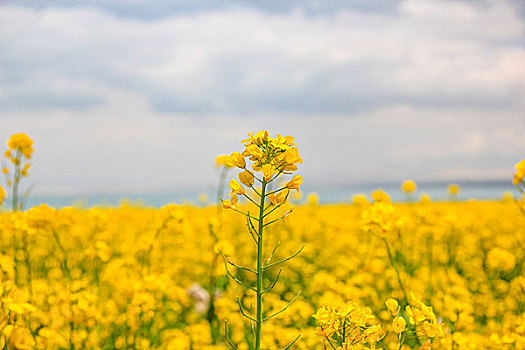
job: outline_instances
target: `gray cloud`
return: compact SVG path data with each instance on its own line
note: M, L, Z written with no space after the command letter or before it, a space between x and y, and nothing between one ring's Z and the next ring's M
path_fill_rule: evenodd
M222 113L247 114L264 111L271 112L315 113L319 112L352 114L401 102L421 106L477 106L488 108L522 104L525 76L521 63L525 60L525 50L520 42L525 25L510 2L481 8L464 3L404 1L396 13L367 13L348 9L333 13L308 16L301 12L270 13L244 8L233 8L178 15L148 22L115 17L92 7L50 8L42 18L21 7L4 7L2 50L7 53L1 59L7 78L2 87L9 92L15 83L17 91L12 101L25 99L40 104L46 101L53 106L80 109L103 102L97 94L95 86L136 93L147 97L153 108L162 113ZM83 100L73 87L86 81L94 87ZM35 79L45 81L52 93L32 84Z
M213 188L217 177L212 165L215 155L239 149L239 140L249 132L262 129L296 136L305 162L300 170L310 184L368 181L395 181L410 177L419 180L508 178L525 145L523 138L525 102L525 49L522 42L525 27L521 8L513 2L406 1L388 3L387 9L378 9L378 2L334 2L330 9L322 8L319 1L268 4L249 7L232 0L220 6L204 2L192 10L190 2L164 3L141 16L144 1L100 1L88 6L57 1L47 3L47 10L34 11L32 3L5 2L0 13L0 117L0 140L6 140L11 133L25 131L35 139L36 151L33 174L41 193L69 193L197 188Z

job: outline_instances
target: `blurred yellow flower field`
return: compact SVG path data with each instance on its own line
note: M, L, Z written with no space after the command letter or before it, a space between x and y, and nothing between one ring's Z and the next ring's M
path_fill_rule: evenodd
M253 252L246 249L252 239L245 231L245 221L232 213L214 207L202 208L172 205L158 209L123 206L119 208L67 209L57 210L44 206L21 212L0 215L2 287L2 341L17 349L61 349L110 348L225 349L223 322L228 319L232 339L242 350L245 337L251 334L250 326L238 313L235 300L238 296L248 309L255 303L252 293L227 278L218 249L247 263L254 262ZM431 306L444 334L431 345L437 349L519 349L524 347L525 331L523 262L524 258L525 219L515 201L473 202L393 204L399 230L387 237L406 289ZM349 301L359 307L369 307L387 334L376 347L397 348L397 336L392 327L392 316L384 302L391 298L401 301L404 297L388 259L382 240L363 229L361 216L369 205L302 205L289 218L268 228L266 244L270 247L280 241L278 256L285 256L305 242L306 246L301 255L288 262L274 291L266 296L265 307L270 312L281 307L301 289L303 294L293 305L264 328L262 348L281 349L299 332L302 336L294 346L298 349L323 349L323 338L316 333L317 322L312 316L322 307L342 305ZM16 237L19 244L16 251L18 265L15 277L12 240ZM276 275L269 274L267 284Z
M232 194L218 206L169 205L157 209L124 203L119 207L80 208L72 207L56 209L43 205L23 211L23 199L17 195L23 178L28 176L34 142L25 134L12 135L5 155L13 168L3 167L8 191L0 190L0 202L9 192L13 210L0 212L0 346L4 349L172 349L176 350L257 349L525 349L525 244L525 200L507 195L500 201L458 201L459 185L450 185L450 202L432 202L428 195L414 201L415 181L408 180L400 186L407 196L407 203L392 203L388 194L380 189L371 193L372 202L363 194L354 196L352 204L320 205L316 194L310 194L305 205L293 203L304 179L294 173L302 160L291 136L270 138L267 132L258 132L243 142L246 150L217 158L217 163L225 169L237 167L243 171L228 183ZM517 191L524 191L524 161L517 164L514 182ZM244 157L253 162L251 171ZM280 174L291 175L283 182ZM255 205L260 215L253 216ZM220 181L227 180L224 170Z

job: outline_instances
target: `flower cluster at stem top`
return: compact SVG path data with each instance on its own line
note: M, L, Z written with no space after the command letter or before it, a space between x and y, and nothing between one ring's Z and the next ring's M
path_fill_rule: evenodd
M33 141L27 134L23 133L16 133L11 136L7 142L8 149L5 151L4 156L15 166L20 167L20 175L24 177L28 176L28 172L31 165L27 162L31 159L34 151L33 145ZM9 171L7 167L2 167L2 173L7 175ZM25 161L25 164L21 164Z
M525 159L523 159L515 165L516 171L513 178L513 182L514 186L518 187L518 188L523 190L525 187L524 179L525 177Z
M321 307L313 317L317 320L319 326L316 328L316 333L326 339L333 349L341 350L352 349L359 344L366 344L371 345L377 343L383 338L385 333L382 328L380 323L372 313L371 308L356 305L350 301L343 305L327 306Z
M241 141L245 149L242 153L234 152L230 155L222 155L219 163L244 170L238 174L239 183L235 178L229 182L231 191L230 198L222 201L224 207L230 209L236 209L238 201L238 196L242 196L246 194L244 187L242 185L255 190L254 186L255 180L261 183L269 183L273 181L282 174L293 174L297 169L297 164L303 163L292 136L282 136L278 134L276 137L270 137L268 131L260 131L256 133L250 133L248 139ZM286 201L288 191L294 189L299 191L299 187L303 182L301 175L294 175L290 181L282 188L266 195L271 205L277 205ZM247 162L251 162L251 169L248 167Z

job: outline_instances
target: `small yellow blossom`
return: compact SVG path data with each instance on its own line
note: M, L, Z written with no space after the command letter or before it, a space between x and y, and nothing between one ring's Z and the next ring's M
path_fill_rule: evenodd
M237 195L233 195L232 194L231 199L222 200L222 204L225 209L231 209L235 210L237 209L238 197Z
M27 134L23 133L16 133L18 134L13 134L10 138L7 143L8 148L12 151L21 152L27 159L31 158L33 151L33 141Z
M246 170L243 170L245 171L239 173L238 176L240 182L246 186L249 187L253 186L254 182L254 177L252 173Z
M525 159L523 159L515 165L516 171L516 172L513 179L513 184L516 186L522 182L525 177Z
M269 201L272 206L278 205L282 203L286 200L286 192L285 194L282 190L281 192L272 194L269 194L267 197Z
M390 203L391 202L391 198L390 197L384 190L380 189L376 190L371 193L371 198L376 202Z
M448 187L448 191L451 196L455 196L459 194L460 190L460 186L457 184L450 184Z
M254 161L263 158L264 154L263 150L262 150L256 145L251 145L246 148L246 152L250 155L251 155L251 159L250 160Z
M363 229L365 230L384 237L388 234L393 232L396 228L398 219L395 215L395 211L393 205L389 203L381 202L376 202L365 210L362 215Z
M286 184L286 187L291 190L296 189L294 190L299 191L299 186L303 183L303 179L301 175L294 175L292 179Z
M416 191L417 187L416 183L412 180L407 180L402 183L401 187L404 193L410 194Z
M235 166L233 162L231 157L228 155L220 155L215 158L215 164L218 169L221 166L223 166L227 168L231 168Z
M365 194L360 193L352 196L352 204L357 205L365 205L369 203L369 202Z
M391 313L394 317L395 316L398 314L399 310L399 305L396 299L389 298L385 303L387 307L387 308Z
M239 168L243 169L246 167L246 163L244 157L238 152L233 152L230 156L231 161L233 165Z
M400 317L395 317L392 323L392 327L395 333L398 334L399 334L405 331L406 327L406 322L404 318Z
M268 181L271 179L275 172L275 171L274 167L270 164L266 164L262 166L262 170L263 174L265 180Z
M244 187L240 184L234 179L233 179L229 182L229 186L231 190L231 194L244 195L245 193Z

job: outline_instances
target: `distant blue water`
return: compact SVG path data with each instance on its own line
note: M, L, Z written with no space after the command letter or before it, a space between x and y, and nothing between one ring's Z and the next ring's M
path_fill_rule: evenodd
M196 205L208 205L214 203L217 195L215 189L210 189L204 192L194 191L154 193L144 194L107 194L79 196L31 196L27 201L26 208L46 203L53 207L59 208L72 205L84 207L101 206L117 206L124 200L137 204L152 207L159 207L172 203L180 204L185 203L192 203ZM349 203L353 195L359 193L364 193L370 198L370 192L380 188L384 190L392 197L393 201L405 201L405 196L397 183L388 183L384 184L355 184L331 186L325 185L304 185L301 189L303 196L302 201L306 201L308 194L315 192L319 198L319 202L324 204L335 203ZM509 181L469 182L456 181L461 187L461 191L458 197L460 200L477 199L501 199L505 191L517 192ZM428 193L433 200L448 200L447 186L451 182L433 182L431 183L418 183L418 188L414 196L417 200L422 193ZM199 196L202 192L208 196L208 201L204 202L200 201Z

